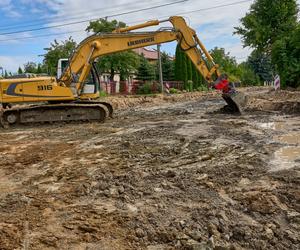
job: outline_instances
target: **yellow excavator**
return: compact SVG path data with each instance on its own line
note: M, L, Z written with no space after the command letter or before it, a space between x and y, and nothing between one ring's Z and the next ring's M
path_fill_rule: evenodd
M21 123L68 121L88 120L89 121L99 121L103 122L107 116L112 116L113 110L112 106L108 103L95 100L99 97L99 76L96 69L93 65L94 61L101 56L142 47L165 43L173 41L177 41L182 49L191 60L199 72L201 73L208 83L212 83L220 77L218 66L197 36L195 31L187 25L184 19L178 16L173 16L165 20L155 20L133 26L117 29L111 33L102 33L93 35L83 40L78 46L71 57L68 64L59 78L51 77L41 77L6 79L0 80L0 103L2 104L0 120L2 126L7 127L12 124ZM171 22L174 27L168 28L162 28L156 31L148 32L135 32L135 30L151 26L159 25L164 22ZM17 105L26 103L31 105Z

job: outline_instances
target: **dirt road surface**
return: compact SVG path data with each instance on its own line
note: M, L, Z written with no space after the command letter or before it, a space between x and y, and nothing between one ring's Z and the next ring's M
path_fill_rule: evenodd
M250 107L240 116L222 114L216 111L224 104L214 93L179 98L140 98L136 103L131 98L110 100L118 107L115 118L103 123L28 125L0 131L0 249L195 249L300 249L300 193L299 189L300 143L299 93L282 92L278 94L264 89L248 89Z

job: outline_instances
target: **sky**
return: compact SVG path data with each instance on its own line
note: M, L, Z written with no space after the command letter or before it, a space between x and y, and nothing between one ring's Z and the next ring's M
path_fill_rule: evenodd
M97 19L101 17L108 17L108 20L115 19L122 21L129 25L132 25L154 19L164 19L173 15L182 15L190 26L195 29L200 39L209 50L215 47L222 47L239 61L244 61L251 52L250 48L243 48L239 35L233 35L234 27L239 26L239 21L247 12L253 0L149 0L34 0L0 0L0 14L1 18L0 27L0 67L3 67L6 71L16 72L19 66L23 67L27 61L41 62L46 49L56 38L59 42L72 36L75 41L79 42L90 34L84 31L88 24L90 19ZM176 43L162 44L162 49L170 54L175 54ZM170 3L174 4L137 12L124 14L124 13ZM162 27L172 26L164 22ZM218 7L219 5L234 4L228 6ZM151 30L156 30L160 27L151 27ZM113 17L109 17L111 15L116 15ZM59 25L69 24L64 26Z

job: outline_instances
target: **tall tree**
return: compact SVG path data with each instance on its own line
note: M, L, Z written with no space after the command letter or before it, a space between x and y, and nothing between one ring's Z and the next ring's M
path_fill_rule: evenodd
M183 81L182 72L182 62L183 60L181 51L179 43L176 48L175 57L175 80L178 81Z
M36 74L40 74L43 73L42 67L43 66L39 63L36 70Z
M298 27L286 37L283 37L275 42L272 48L272 61L276 64L276 68L280 75L282 80L283 86L288 86L296 88L300 86L300 24L298 24Z
M260 80L259 77L250 66L248 62L244 62L238 65L239 74L238 72L238 77L243 86L254 85L258 85L260 84Z
M154 80L155 78L155 71L154 66L150 64L146 58L145 58L143 54L140 57L140 63L137 72L136 79L144 81L144 82Z
M18 70L18 74L22 74L23 72L21 67L19 67Z
M238 69L238 65L234 57L230 56L230 54L225 52L225 50L224 48L220 48L216 47L210 51L210 53L214 59L214 60L220 67L220 71L228 74L231 81L237 81Z
M200 85L205 83L203 77L186 54L182 50L179 45L176 47L175 62L175 80L184 82L184 88L187 90L191 89L189 88L191 87L187 85L188 80L192 80L193 84L193 88L197 89Z
M122 28L126 27L126 24L122 22L120 22L116 20L109 21L106 19L101 18L95 21L91 21L86 29L86 31L96 33L109 33L118 28Z
M187 63L187 79L190 81L192 81L192 64L193 64L189 57L187 56L186 55Z
M229 75L229 80L233 82L239 82L239 81L244 85L259 85L260 83L259 78L251 68L248 63L244 63L238 64L235 58L233 57L228 53L226 53L224 48L217 48L217 47L210 51L210 52L215 61L220 67L220 71Z
M110 79L112 82L116 73L120 73L121 77L124 81L128 77L130 73L134 72L138 66L139 61L139 57L135 52L131 51L124 51L126 52L121 52L103 56L99 60L98 65L101 72L106 72L110 74ZM90 22L86 30L87 31L95 33L102 33L100 32L106 33L111 32L117 28L121 28L126 26L126 24L122 22L119 22L116 20L109 21L105 19L101 18L99 20Z
M258 50L254 50L250 55L247 60L247 62L249 66L260 78L260 80L265 81L272 81L274 73L274 70L271 62L271 58L267 53L259 52Z
M170 81L174 80L174 62L173 62L168 54L164 52L161 53L162 68L163 80L168 81Z
M131 51L124 51L126 52L115 53L110 55L106 55L99 58L98 63L97 63L101 73L109 73L110 75L110 80L113 81L116 73L120 73L120 79L125 80L132 72L136 71L137 68L139 64L139 58L137 54L135 52Z
M187 63L188 59L185 53L180 49L180 53L182 58L182 63L181 74L182 80L184 83L184 89L186 90L190 89L187 87L189 87L187 83L188 81L188 67Z
M37 68L37 64L34 62L26 62L28 63L24 64L24 72L27 73L36 73Z
M199 78L198 70L196 68L194 64L192 64L192 80L194 84L195 85L193 85L196 90L199 86L200 84L198 77Z
M234 33L241 35L243 42L245 46L249 46L258 50L270 53L272 45L279 39L294 30L296 26L298 9L296 0L257 0L250 6L250 12L246 14L246 16L241 19L241 26L236 28L236 32Z
M176 49L175 67L176 76L176 80L184 82L184 84L186 84L188 80L187 59L188 60L187 56L186 55L182 50L179 44Z
M46 68L48 69L48 73L51 75L56 75L57 69L57 64L59 59L65 58L69 58L72 54L77 45L75 41L70 37L68 39L63 41L59 42L55 40L51 43L49 48L44 48L45 51L46 49L46 53L44 56L44 65L43 69Z
M234 33L241 35L244 45L254 48L261 53L263 53L272 58L272 63L275 67L276 70L281 76L283 86L297 86L299 79L299 39L299 23L297 19L299 11L298 9L296 0L256 0L251 6L250 11L245 17L241 19L241 26L236 28L236 32Z

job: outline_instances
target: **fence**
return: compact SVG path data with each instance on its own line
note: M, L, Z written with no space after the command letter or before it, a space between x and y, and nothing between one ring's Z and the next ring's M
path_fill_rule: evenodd
M116 85L117 87L117 82L113 81L114 82L110 81L112 82L101 81L100 84L100 90L106 92L108 94L116 94L117 92Z
M131 84L127 84L129 83L126 81L122 82L121 80L120 85L120 94L138 94L139 91L142 87L146 83L142 81L135 81ZM163 83L165 87L168 83L169 88L174 88L179 90L183 90L183 82L175 81L164 81ZM161 91L161 87L159 82L155 81L151 82L150 81L151 87L151 92L154 93L160 93Z
M100 89L108 94L114 95L115 94L121 94L125 95L132 94L138 94L139 91L142 87L146 83L142 81L134 81L130 84L126 81L120 81L119 84L119 88L117 89L118 82L111 82L101 81L100 84ZM165 87L168 83L169 88L174 88L179 90L183 90L184 87L183 82L177 81L164 81L163 83ZM161 87L159 82L155 81L151 82L150 81L151 87L151 92L154 93L160 93L161 91Z

